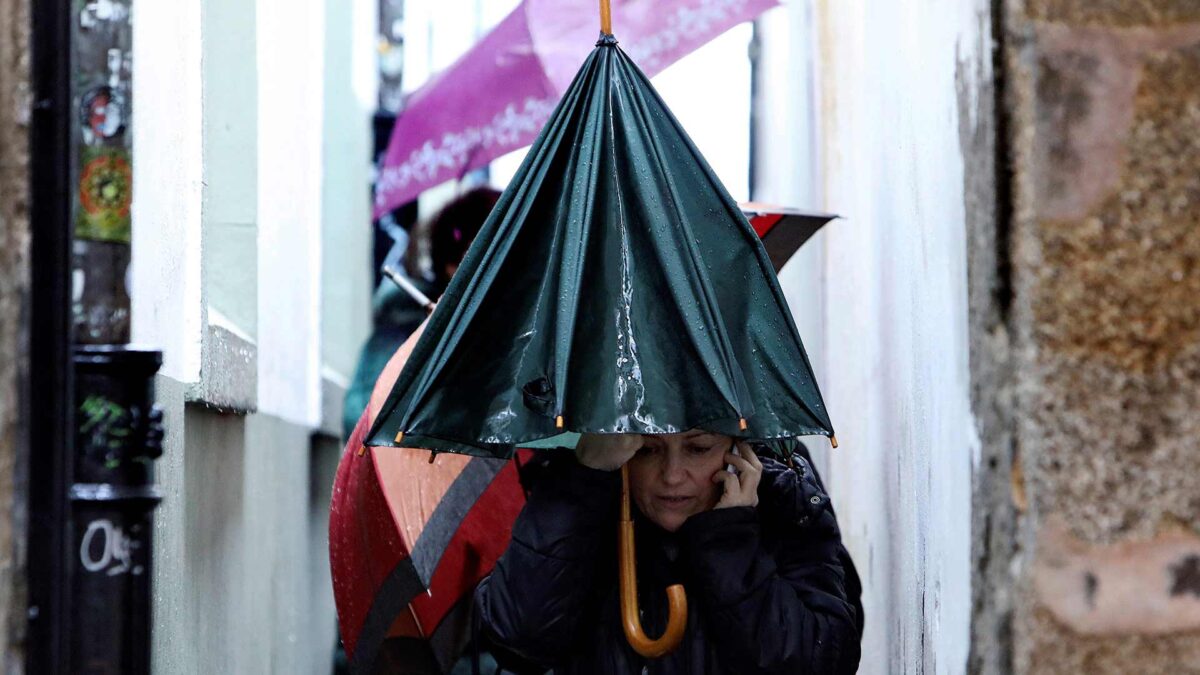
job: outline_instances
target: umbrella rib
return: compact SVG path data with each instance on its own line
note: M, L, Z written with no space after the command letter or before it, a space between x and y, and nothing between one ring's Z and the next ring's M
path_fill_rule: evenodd
M413 619L419 636L423 639L428 639L429 636L426 634L422 626L419 618L411 602L406 605Z
M711 283L701 266L696 263L700 255L690 237L683 236L683 245L688 254L686 258L692 265L702 301L701 306L710 325L723 327L716 335L725 373L734 389L731 393L735 400L730 402L735 409L735 413L742 417L749 411L742 397L749 392L745 385L740 365L726 334L714 296ZM631 99L635 104L630 107L642 120L646 129L654 128L649 113L638 89L631 86L632 95ZM663 172L662 177L667 188L673 211L680 213L680 195L669 173ZM667 166L668 161L655 134L647 134L648 143L655 155L660 166ZM636 79L642 75L622 51L622 64L626 73ZM659 98L659 103L669 119L674 119ZM647 80L643 79L647 89L653 92L653 88ZM677 126L678 134L686 139L686 134Z
M636 399L636 409L630 412L634 418L650 431L656 431L652 416L648 420L643 411L645 390L644 381L640 378L641 368L637 352L637 341L634 335L632 319L632 285L630 281L631 256L629 249L629 230L624 197L619 180L614 180L613 184L618 208L618 215L621 238L621 299L623 312L618 313L618 331L625 329L626 333L625 348L630 367L630 373L638 376L628 378L639 390ZM612 89L611 85L605 88L608 117L608 129L614 142L609 144L608 148L612 163L611 172L617 172L616 137L615 123L613 114ZM618 384L618 395L622 400L627 393L623 381ZM615 52L611 58L619 60L619 56ZM624 325L619 324L623 318Z
M682 126L670 111L646 78L638 72L651 96L655 97L660 107L664 110L666 119L675 129L698 164L705 168L710 182L730 213L738 223L743 233L752 244L753 253L757 258L760 269L777 304L781 307L788 307L778 282L774 268L761 245L757 234L734 200L729 196L705 162L702 155L688 136ZM807 402L805 397L791 387L791 383L786 377L780 377L781 383L792 391L792 397L807 413L811 418L825 426L828 435L832 435L832 425L827 416L816 412ZM801 346L802 342L790 312L782 311L783 319L790 330L801 360L809 373L813 373L811 364L804 350ZM819 390L814 385L814 395L824 408L824 404Z
M421 339L397 381L405 382L409 363L419 368L413 375L416 381L401 421L399 431L408 432L414 410L421 404L446 365L449 344L457 342L473 320L478 308L456 300L468 298L486 281L490 282L497 271L490 269L496 260L502 261L516 235L512 230L525 222L525 216L532 205L529 200L521 200L531 183L524 176L535 171L543 175L548 172L554 153L543 150L558 147L579 104L569 94L582 86L584 78L577 79L552 116L548 125L554 130L536 144L514 177L512 184L519 187L512 195L506 191L478 235L463 262L462 281L452 282L444 297L452 303L450 315L434 324L440 313L436 311L430 320L429 332ZM434 336L445 331L451 332L454 340L433 341L433 352L426 357L419 348ZM392 413L401 402L398 398L393 402L390 396L379 416L378 425ZM521 203L525 202L520 212L511 215L502 207L509 203ZM492 240L507 245L480 247ZM493 219L502 213L506 216L493 224ZM476 256L481 256L479 263L472 265ZM399 389L394 385L392 398ZM387 438L388 444L394 443L393 438ZM479 274L468 274L473 270L478 270Z
M584 183L586 190L578 218L573 218L570 209L566 225L566 239L564 246L575 245L574 274L569 273L566 256L560 257L559 278L567 281L565 293L560 296L558 318L571 317L567 322L556 322L555 374L556 417L562 419L568 384L568 364L574 347L575 323L578 319L581 281L583 277L585 254L591 233L595 202L596 178L598 174L599 154L603 148L603 139L598 139L591 144L592 152L586 163L587 179ZM589 77L604 78L610 67L607 62L607 52L600 52L597 60L596 73L589 73ZM598 104L591 99L583 108L585 118L594 115ZM578 221L577 237L571 238L572 223ZM602 102L598 107L602 116L607 108L607 102ZM579 169L579 158L573 155L573 169ZM582 125L586 129L592 125Z

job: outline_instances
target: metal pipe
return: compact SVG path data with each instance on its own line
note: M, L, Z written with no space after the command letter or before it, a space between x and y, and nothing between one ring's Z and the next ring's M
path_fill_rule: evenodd
M71 475L71 258L72 236L71 127L76 118L71 98L71 27L77 14L70 2L31 2L30 75L30 252L28 389L29 393L28 416L22 430L21 450L28 458L29 512L27 673L66 673L67 618L70 614L67 561L69 514L67 491Z
M389 266L384 266L382 269L383 274L411 297L423 308L430 312L436 307L436 303L431 300L414 285L403 275L394 270Z

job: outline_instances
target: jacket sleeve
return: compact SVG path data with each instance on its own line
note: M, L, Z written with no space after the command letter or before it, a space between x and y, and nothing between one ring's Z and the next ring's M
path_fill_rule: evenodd
M857 576L842 544L828 499L814 480L778 465L781 470L764 476L759 508L776 510L762 519L753 507L714 510L691 517L679 531L690 565L689 576L696 600L724 667L740 673L780 674L785 673L855 673L860 656L861 619ZM771 550L764 546L764 521L770 524Z
M479 584L474 597L490 639L530 661L551 666L569 654L592 607L599 552L616 541L615 512L619 495L619 473L593 470L577 463L571 453L562 450L544 453L533 461L543 464L535 469L540 475L514 525L511 542L490 575Z

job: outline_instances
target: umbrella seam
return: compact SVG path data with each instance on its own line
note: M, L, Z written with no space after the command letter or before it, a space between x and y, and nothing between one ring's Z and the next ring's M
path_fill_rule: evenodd
M571 282L567 290L565 302L570 305L568 313L560 311L556 319L556 332L565 331L565 335L557 335L555 350L555 378L557 382L555 394L556 415L563 415L569 378L567 364L574 350L574 338L580 298L579 290L586 262L584 254L591 234L595 195L595 180L589 180L585 183L587 190L579 223L580 232L576 243L576 254L585 264L577 264L574 275L560 274L560 278L566 275ZM593 154L588 164L588 177L594 179L598 176L598 156L603 148L602 143L593 143ZM589 72L589 79L605 77L608 70L607 64L601 56L594 72ZM570 244L571 219L568 215L565 247ZM565 328L560 328L557 320L567 315L572 319L565 322ZM590 117L590 105L583 105L583 118ZM560 357L560 349L566 349L566 354ZM565 264L565 260L560 259L560 264Z
M716 193L722 200L727 210L739 223L744 237L749 241L758 261L759 267L776 302L782 308L788 307L772 265L763 247L761 240L735 202L716 178L711 169L682 127L645 76L638 71L644 84L666 113L666 119L676 130L699 165L704 168L707 179L716 188ZM803 347L803 343L790 312L780 311L794 339L800 357L809 372L813 372L811 364ZM828 414L822 415L813 410L799 393L793 390L792 398L802 406L809 416L828 427L821 435L833 436L834 432ZM819 389L814 386L814 393L822 408L828 411ZM791 389L788 378L781 378Z
M703 308L712 326L721 325L722 329L718 337L722 365L734 388L733 396L736 400L728 401L738 417L745 417L747 413L753 414L752 406L747 407L741 399L750 393L742 375L742 369L729 341L726 330L706 275L695 262L699 254L685 235L683 243L689 254L686 258L692 264L693 270L699 277ZM643 101L635 89L631 97L631 110L640 117L647 129L653 127ZM632 71L635 80L640 78L647 88L653 92L653 86L618 46L619 61L626 71ZM675 214L680 213L678 189L670 175L663 172L663 177ZM653 134L647 134L648 143L662 167L667 165L658 140ZM687 141L686 133L677 125L676 130L683 139ZM659 97L660 106L667 112L668 119L673 119ZM742 391L738 391L738 379L742 379ZM725 190L719 186L718 195ZM687 147L691 147L691 142L684 142ZM714 383L720 388L714 377Z
M441 301L453 303L450 315L434 324L434 320L440 318L437 310L429 319L428 333L422 335L401 372L371 431L371 442L379 441L377 434L383 431L385 424L402 401L397 385L405 380L410 362L417 367L411 377L414 382L404 414L399 421L400 431L408 432L413 410L422 403L431 386L445 367L444 349L440 341L422 349L431 335L440 331L453 330L459 338L467 326L459 327L463 323L469 325L476 312L457 301L466 296L482 282L478 275L462 275L463 281L456 283L453 279ZM486 271L487 265L499 255L490 245L482 248L495 234L491 229L501 232L525 221L509 216L503 208L529 190L523 176L533 171L540 158L537 152L552 141L556 144L565 133L575 105L567 104L572 99L564 97L552 115L549 127L559 123L555 139L547 136L534 145L526 162L520 167L511 185L517 188L505 191L464 258L463 267L477 255L485 256L476 268L482 272ZM394 433L377 444L395 447L393 439ZM536 166L544 175L548 170L549 162L542 162L548 166ZM463 318L463 313L470 311L471 316ZM434 350L433 354L423 354L428 350ZM526 204L523 211L527 211L531 206ZM424 358L413 359L416 355ZM493 219L501 221L493 224Z

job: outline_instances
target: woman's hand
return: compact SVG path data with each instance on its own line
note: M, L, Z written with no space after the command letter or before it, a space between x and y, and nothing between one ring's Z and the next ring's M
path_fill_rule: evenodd
M576 451L579 463L590 468L607 471L617 470L636 454L643 444L643 437L639 434L583 434L577 444Z
M713 509L729 508L745 506L755 507L758 503L758 487L762 473L762 464L748 444L738 441L737 446L741 456L727 452L724 458L727 463L733 465L737 473L730 473L723 468L713 475L713 483L724 483L724 493Z

